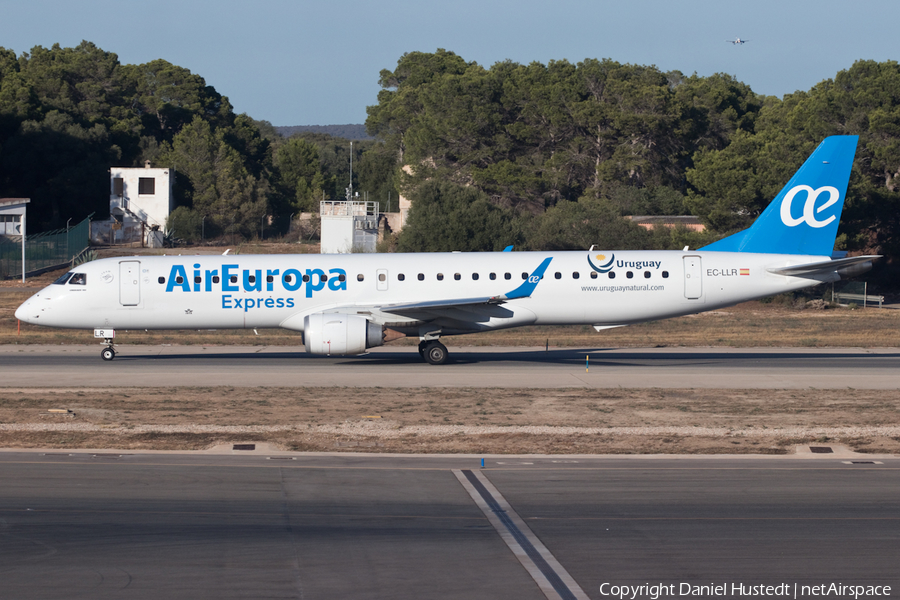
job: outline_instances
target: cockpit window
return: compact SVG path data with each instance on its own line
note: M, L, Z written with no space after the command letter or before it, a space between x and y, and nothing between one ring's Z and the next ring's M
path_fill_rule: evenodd
M86 274L82 273L74 273L71 278L69 282L70 285L86 285Z
M73 274L72 272L68 272L63 275L53 282L54 285L62 285L66 284L69 279Z

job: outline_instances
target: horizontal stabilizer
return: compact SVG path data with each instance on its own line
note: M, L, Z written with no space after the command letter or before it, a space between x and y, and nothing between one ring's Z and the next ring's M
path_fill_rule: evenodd
M863 265L868 262L871 268L871 262L882 256L879 255L869 255L817 262L803 265L767 269L770 273L789 276L800 277L814 276L832 273L851 266L858 265Z

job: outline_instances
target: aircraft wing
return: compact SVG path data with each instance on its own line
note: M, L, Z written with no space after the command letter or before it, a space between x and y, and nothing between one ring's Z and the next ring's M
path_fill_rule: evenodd
M789 276L801 277L821 275L831 273L855 265L863 265L868 262L870 267L873 260L881 257L881 255L868 255L864 256L852 257L834 260L830 260L787 267L773 268L767 269L770 273Z
M533 292L553 258L546 258L520 286L509 292L494 296L448 299L404 303L377 305L377 310L384 312L398 314L407 314L421 312L438 313L442 311L464 308L473 308L479 306L499 305L511 300L529 297Z
M528 278L522 285L509 292L495 296L425 301L420 302L379 305L378 310L393 313L403 313L420 310L429 311L440 309L450 309L464 307L470 307L478 305L498 305L510 300L529 297L533 292L543 275L552 258L546 258Z
M410 303L379 305L377 308L383 312L398 313L420 310L431 310L469 306L502 304L506 300L501 296L494 296L490 297L468 298L427 301Z

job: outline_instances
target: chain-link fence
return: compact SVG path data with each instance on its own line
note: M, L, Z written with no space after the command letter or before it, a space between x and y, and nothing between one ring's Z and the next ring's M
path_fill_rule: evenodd
M25 242L25 274L33 274L54 267L60 267L72 263L73 259L81 253L89 246L90 228L90 216L78 224L69 228L35 234L27 234ZM0 236L0 278L5 279L21 277L22 271L22 245L20 236Z

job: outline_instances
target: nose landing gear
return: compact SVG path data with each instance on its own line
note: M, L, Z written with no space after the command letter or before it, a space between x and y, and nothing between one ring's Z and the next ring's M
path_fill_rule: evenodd
M101 350L101 358L105 361L112 361L115 357L116 353L114 349L114 345L115 329L94 329L94 337L97 339L103 339L103 343L105 347Z

